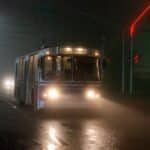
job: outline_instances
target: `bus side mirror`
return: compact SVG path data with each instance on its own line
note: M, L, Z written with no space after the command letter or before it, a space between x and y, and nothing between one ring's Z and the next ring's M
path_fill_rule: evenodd
M108 65L107 59L106 61L106 58L103 58L101 62L101 66L104 71L107 67Z

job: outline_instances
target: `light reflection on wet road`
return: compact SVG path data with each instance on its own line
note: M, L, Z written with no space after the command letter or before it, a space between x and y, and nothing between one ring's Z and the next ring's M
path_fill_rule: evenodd
M42 146L44 150L81 150L79 149L85 150L89 149L96 150L102 149L109 150L115 150L117 146L117 145L115 137L113 130L110 130L104 127L101 121L94 120L92 119L93 120L67 121L69 120L59 121L47 121L43 122L42 127L44 129L41 129L39 134L41 138L40 141L42 141Z
M150 149L150 120L149 116L145 116L142 114L118 104L112 103L114 102L105 101L102 105L101 109L97 111L95 110L76 110L74 111L66 110L46 112L35 113L29 110L18 108L3 102L0 103L0 149L17 150L132 150L136 149L137 150ZM11 145L9 148L6 146Z

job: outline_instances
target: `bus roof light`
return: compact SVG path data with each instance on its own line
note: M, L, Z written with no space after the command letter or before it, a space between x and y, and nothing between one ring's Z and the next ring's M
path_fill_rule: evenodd
M94 54L95 56L99 56L101 54L99 52L95 52Z
M70 47L66 47L65 50L67 52L72 52L72 48Z
M46 51L45 54L48 55L51 53L48 51Z

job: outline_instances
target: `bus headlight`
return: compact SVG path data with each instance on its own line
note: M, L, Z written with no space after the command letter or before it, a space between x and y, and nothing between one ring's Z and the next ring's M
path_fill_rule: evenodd
M94 90L92 89L90 89L86 91L85 94L86 98L89 99L98 99L100 96L100 94Z
M58 89L56 88L51 88L49 89L48 89L46 93L43 94L44 97L50 99L58 99L60 97L60 93Z

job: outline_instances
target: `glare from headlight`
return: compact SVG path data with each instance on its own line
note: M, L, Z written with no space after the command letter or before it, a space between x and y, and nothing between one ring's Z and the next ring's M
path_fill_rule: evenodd
M59 97L59 93L57 89L50 89L48 92L48 97L53 99L57 99Z
M51 99L58 99L60 95L59 90L55 88L52 88L50 89L45 93L42 95L46 98Z
M92 90L87 90L85 94L86 98L91 99L96 99L100 97L99 93L98 93L94 90L90 89Z
M4 85L5 89L9 90L14 89L14 80L12 79L5 79L4 81Z
M86 92L86 96L89 98L94 98L95 96L95 92L93 90L89 90Z

